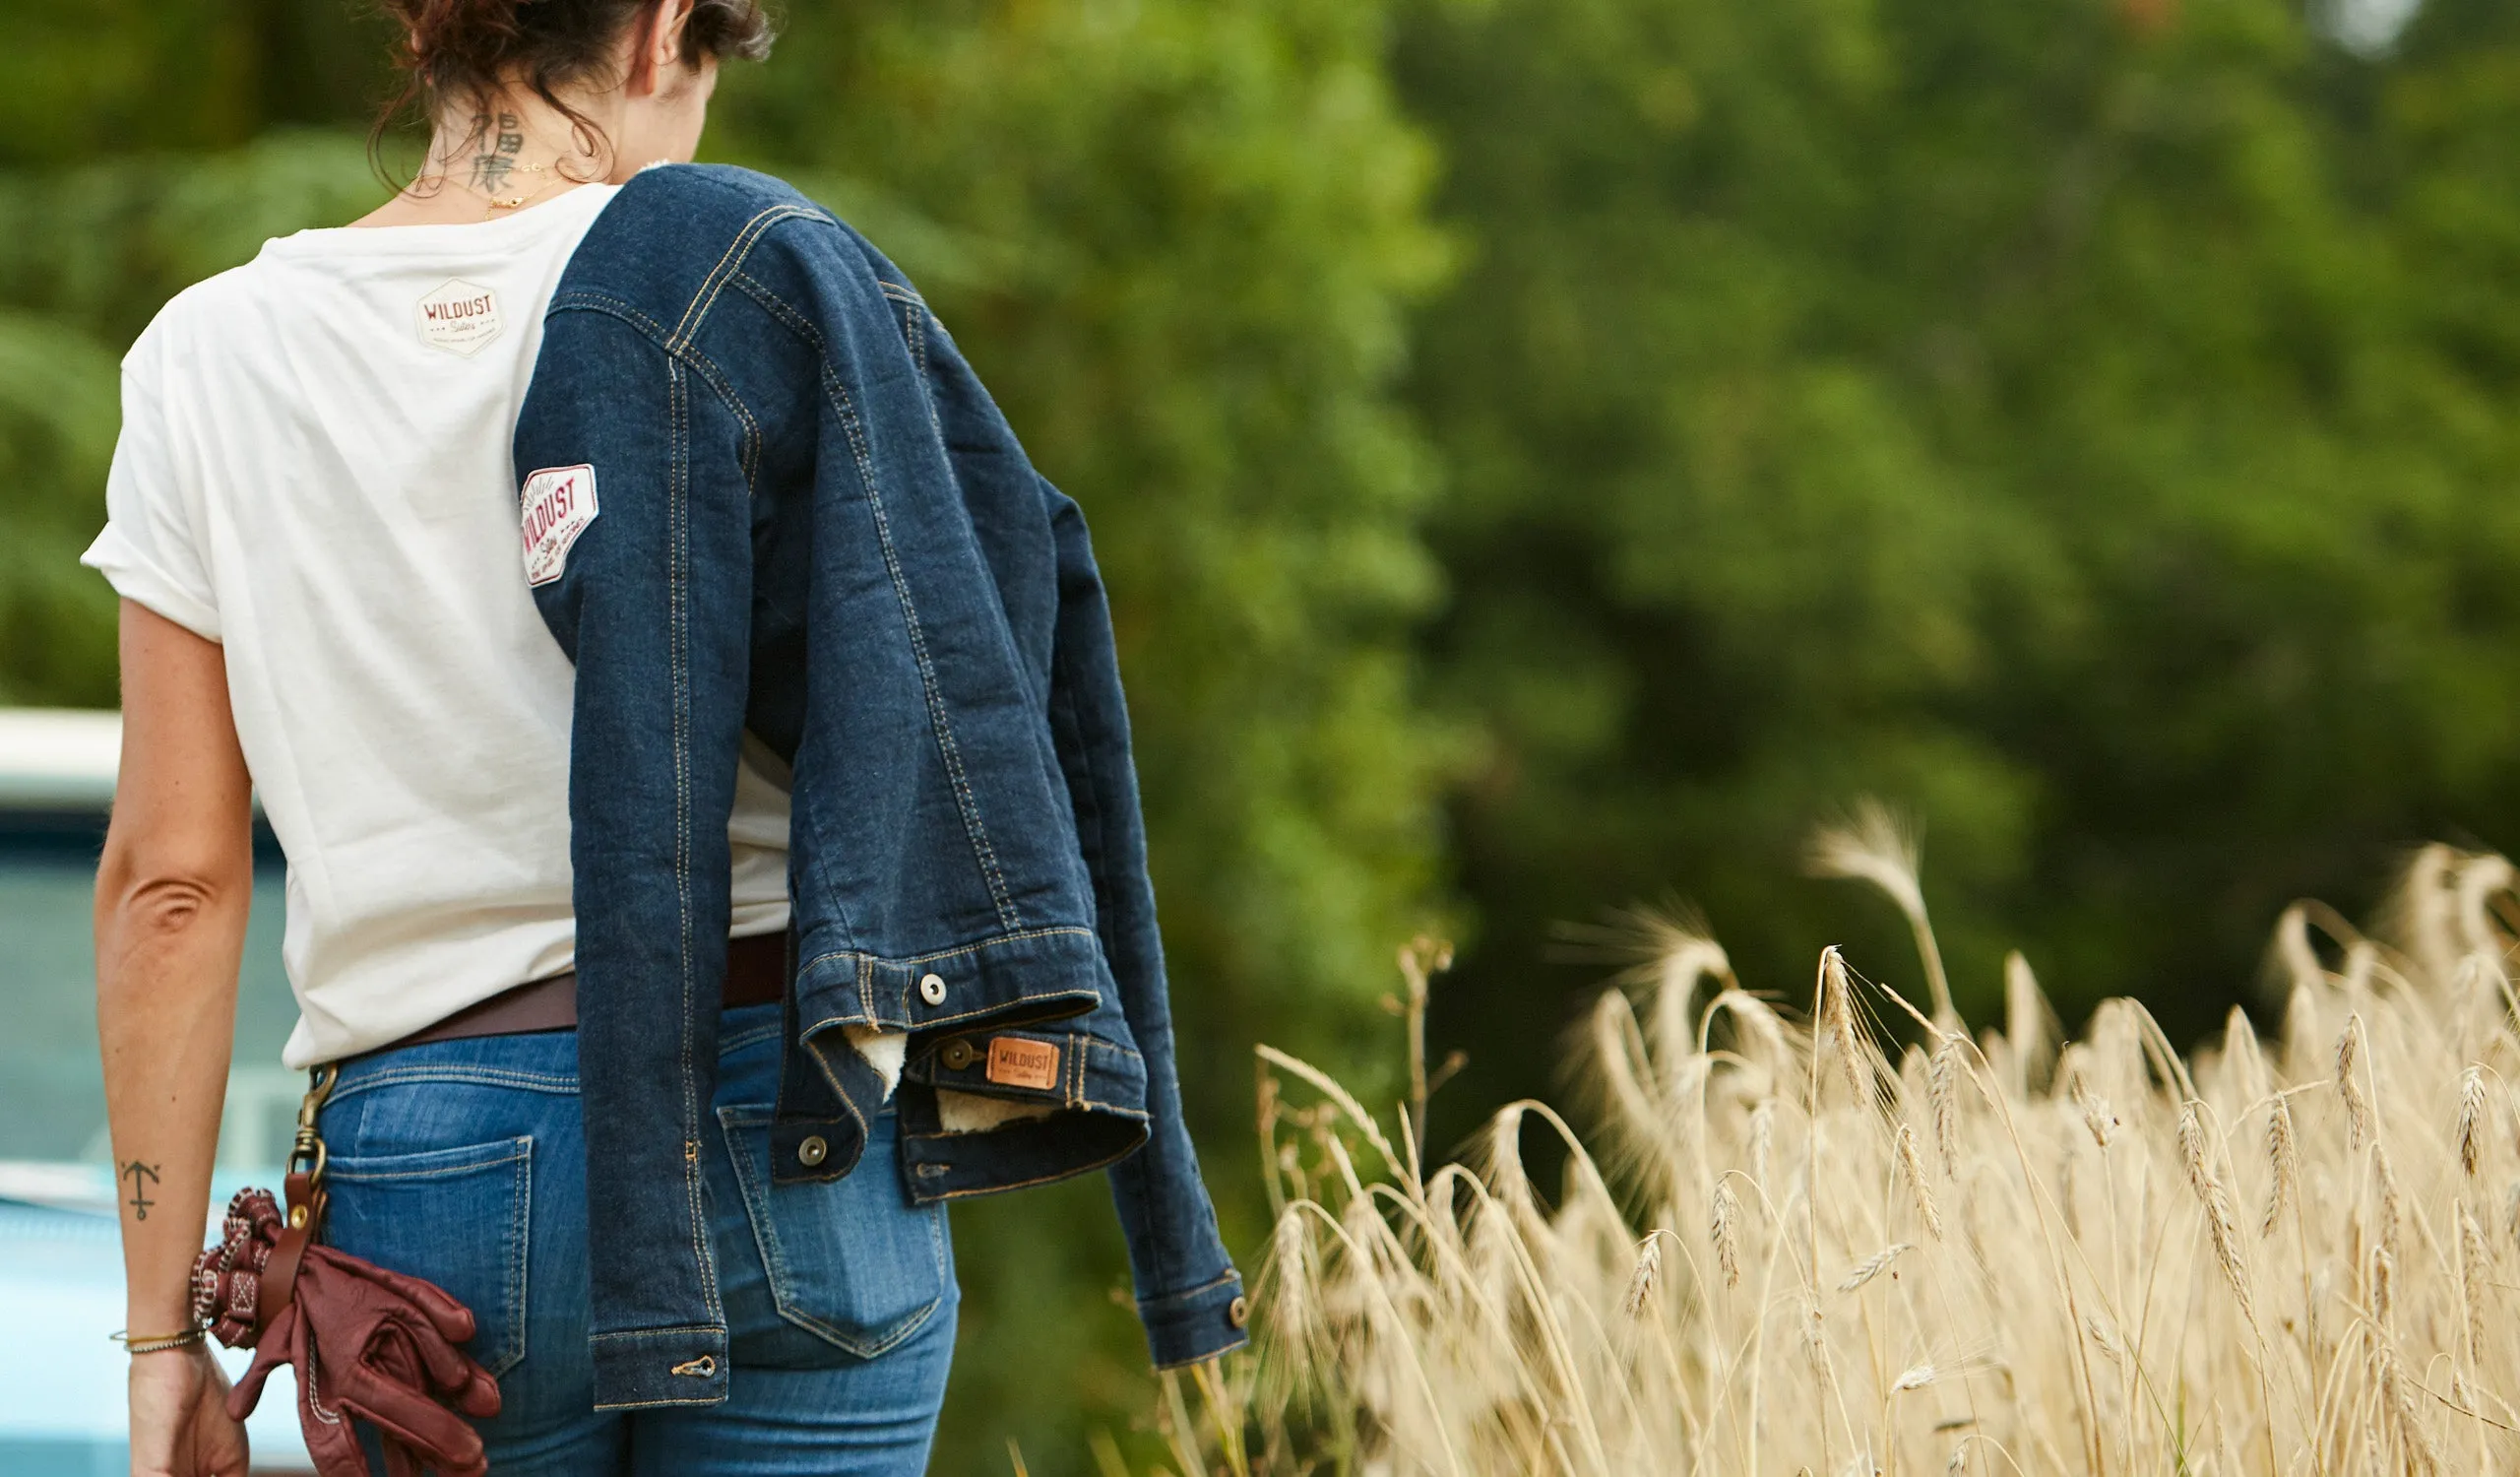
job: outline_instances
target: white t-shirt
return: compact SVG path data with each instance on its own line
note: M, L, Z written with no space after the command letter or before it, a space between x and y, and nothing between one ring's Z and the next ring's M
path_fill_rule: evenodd
M505 218L477 224L310 230L268 242L254 261L186 289L162 309L123 360L124 418L107 487L109 523L84 557L128 598L223 646L235 725L263 808L288 860L284 958L302 1015L284 1056L295 1067L383 1045L504 989L570 968L574 945L567 783L574 672L536 612L524 575L510 436L539 347L542 312L571 253L613 191L590 184ZM739 776L732 824L734 934L770 932L787 926L788 796L749 760Z

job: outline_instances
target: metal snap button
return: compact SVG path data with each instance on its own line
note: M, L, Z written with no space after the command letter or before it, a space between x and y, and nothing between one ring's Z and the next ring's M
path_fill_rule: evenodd
M1228 1310L1228 1318L1230 1325L1240 1329L1246 1325L1249 1312L1246 1298L1238 1295L1231 1302Z
M977 1053L967 1039L957 1038L944 1043L940 1053L942 1063L950 1069L960 1070L970 1067L976 1059Z
M828 1144L821 1135L809 1135L800 1142L797 1148L797 1157L802 1164L808 1167L819 1166L828 1157Z
M941 1005L946 997L946 982L938 974L930 973L922 977L918 985L920 996L930 1006Z

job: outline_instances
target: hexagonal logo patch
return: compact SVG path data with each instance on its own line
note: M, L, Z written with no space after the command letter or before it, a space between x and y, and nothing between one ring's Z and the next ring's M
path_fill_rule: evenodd
M415 306L415 322L421 339L432 346L469 358L497 337L504 326L496 293L490 288L453 278L423 296Z

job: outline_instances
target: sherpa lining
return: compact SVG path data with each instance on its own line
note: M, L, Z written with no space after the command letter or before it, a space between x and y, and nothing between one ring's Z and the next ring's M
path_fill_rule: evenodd
M940 1126L944 1132L951 1134L990 1131L1016 1122L1048 1117L1058 1109L1056 1104L1012 1099L942 1089L937 1089L936 1096Z
M908 1033L864 1025L847 1025L842 1028L847 1038L882 1081L883 1101L889 1101L897 1086L905 1063Z

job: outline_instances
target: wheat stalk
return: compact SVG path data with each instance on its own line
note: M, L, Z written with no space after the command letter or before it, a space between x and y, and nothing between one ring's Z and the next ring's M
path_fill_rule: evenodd
M1653 1013L1605 1001L1586 1032L1610 1170L1569 1136L1567 1191L1553 1201L1526 1178L1515 1143L1536 1106L1511 1108L1486 1134L1487 1164L1420 1170L1352 1095L1295 1059L1269 1055L1278 1089L1320 1093L1317 1104L1268 1103L1264 1159L1289 1196L1256 1303L1264 1377L1201 1382L1244 1403L1248 1471L1270 1477L1325 1470L1497 1477L1755 1472L2267 1473L2270 1477L2520 1469L2520 1337L2508 1332L2498 1270L2520 1247L2520 1181L2508 1177L2496 1084L2520 1049L2504 972L2512 870L2441 851L2413 867L2393 932L2364 937L2313 903L2286 911L2275 950L2290 988L2278 1036L2232 1018L2209 1045L2181 1057L2134 1005L2108 1006L2060 1056L2026 962L2006 963L2003 1032L1973 1039L1938 999L1866 993L1905 1040L1869 1031L1844 958L1824 953L1808 1017L1789 1018L1708 963L1722 957L1697 927L1668 931L1670 957L1638 966ZM1921 921L1913 856L1875 837L1837 859ZM2261 1237L2239 1231L2244 1197Z

